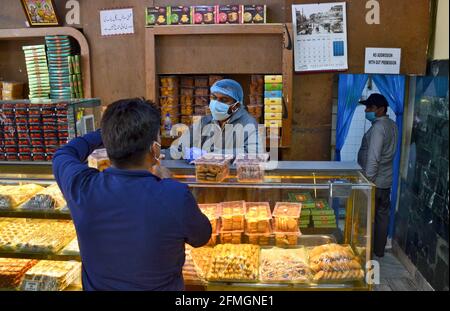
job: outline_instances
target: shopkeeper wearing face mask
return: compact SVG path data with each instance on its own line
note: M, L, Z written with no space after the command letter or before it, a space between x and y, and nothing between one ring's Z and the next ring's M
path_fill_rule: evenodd
M102 119L101 130L74 139L56 152L53 161L53 171L57 182L67 202L76 228L82 262L82 281L84 290L146 290L165 290L176 291L184 289L182 270L185 259L185 243L197 248L207 243L211 235L211 226L209 220L200 210L188 186L171 179L162 179L150 172L158 164L161 150L159 132L161 119L159 111L149 103L141 99L130 99L116 102L107 107ZM113 166L102 172L87 166L86 160L91 153L102 145L106 147L107 152Z
M363 138L361 147L358 154L358 162L367 178L376 185L375 209L374 254L378 257L383 257L387 240L390 209L391 204L390 199L393 175L393 163L398 141L398 130L395 122L391 120L387 114L388 106L388 102L384 96L380 94L372 94L368 99L359 103L366 105L366 119L373 124Z
M236 81L229 79L225 79L216 82L210 89L211 97L209 106L212 114L202 118L196 133L195 126L191 127L189 133L190 137L185 137L181 139L185 144L190 143L188 149L184 146L181 150L183 151L183 157L188 160L194 160L205 153L217 153L237 155L243 153L251 154L262 153L261 148L263 147L258 132L258 124L254 118L249 114L244 105L244 94L241 85Z

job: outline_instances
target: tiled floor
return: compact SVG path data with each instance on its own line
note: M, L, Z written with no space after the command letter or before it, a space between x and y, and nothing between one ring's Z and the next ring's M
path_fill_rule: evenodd
M380 284L374 287L375 291L416 291L420 290L418 286L415 282L413 278L410 274L394 255L390 252L386 252L385 257L378 259L380 266Z

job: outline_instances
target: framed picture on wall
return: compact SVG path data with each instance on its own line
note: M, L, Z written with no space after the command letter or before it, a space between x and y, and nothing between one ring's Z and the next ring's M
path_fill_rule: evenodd
M56 11L54 0L21 0L22 5L28 20L30 27L47 26L57 26L60 24L57 16Z

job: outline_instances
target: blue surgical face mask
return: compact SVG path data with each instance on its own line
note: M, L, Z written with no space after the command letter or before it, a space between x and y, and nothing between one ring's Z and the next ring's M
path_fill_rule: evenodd
M209 106L214 120L219 121L223 121L227 119L232 115L228 113L230 109L230 106L226 104L220 102L216 100L211 100Z
M366 119L371 122L374 122L377 117L375 112L366 112L365 115Z

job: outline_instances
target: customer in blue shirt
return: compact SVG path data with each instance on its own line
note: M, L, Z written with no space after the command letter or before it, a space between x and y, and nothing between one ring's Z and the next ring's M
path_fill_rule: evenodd
M170 179L161 179L150 172L151 168L158 164L160 155L159 131L160 113L148 103L140 99L118 101L109 106L105 112L101 124L101 131L94 132L73 140L56 152L53 162L53 172L70 209L77 233L82 263L82 281L84 290L184 290L182 269L185 259L185 242L196 248L207 243L211 235L211 226L206 216L201 213L195 199L186 185ZM104 145L113 166L102 172L87 166L86 159L96 149Z

